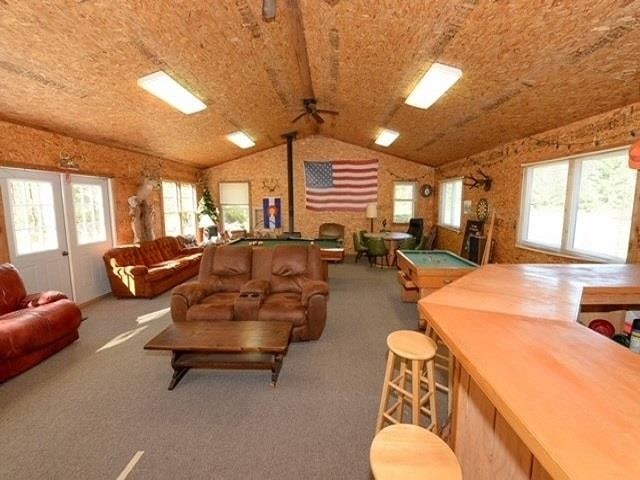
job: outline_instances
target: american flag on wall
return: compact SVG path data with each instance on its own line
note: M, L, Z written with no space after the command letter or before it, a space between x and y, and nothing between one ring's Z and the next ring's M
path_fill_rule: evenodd
M329 162L304 162L306 191L306 209L320 211L364 211L367 204L377 203L378 181L378 160L361 161L353 160L337 160Z

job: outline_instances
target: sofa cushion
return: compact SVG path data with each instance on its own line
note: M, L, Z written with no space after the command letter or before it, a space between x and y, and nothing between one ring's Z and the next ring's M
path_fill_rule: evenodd
M227 292L238 292L243 285L250 280L251 272L251 247L212 247L206 251L201 268L199 279L205 284L216 285L216 290Z
M170 266L166 266L154 267L150 267L147 274L145 278L146 281L155 281L171 276L176 270Z
M140 248L136 246L121 246L108 250L103 256L112 267L118 266L122 267L127 266L144 265L144 261L140 252Z
M250 248L246 247L221 247L217 248L213 259L212 272L214 275L225 276L237 275L250 273L251 269L252 252Z
M26 296L26 292L24 284L17 270L13 265L7 263L0 265L0 316L18 309L22 299Z
M158 245L155 241L146 241L140 243L140 250L144 264L150 267L155 264L159 263L165 260Z
M187 320L194 321L230 321L234 319L234 304L236 299L240 294L236 292L219 292L206 297L198 304L191 307L187 312Z
M178 240L174 237L167 236L165 237L160 237L154 241L158 247L162 256L164 260L169 260L178 256L179 255L180 247Z
M300 295L295 293L273 293L266 298L258 313L258 319L261 321L272 321L279 320L292 322L295 327L306 324L306 308L301 304Z
M271 284L273 293L286 292L301 293L300 277L305 275L307 267L307 248L300 246L279 246L274 249L271 271Z

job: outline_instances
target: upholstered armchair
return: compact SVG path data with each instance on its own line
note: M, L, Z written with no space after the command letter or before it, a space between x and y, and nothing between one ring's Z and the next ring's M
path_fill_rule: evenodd
M34 366L79 338L78 330L81 320L81 313L78 307L61 292L51 291L27 295L24 283L15 267L9 263L0 265L0 382L19 374Z
M389 252L387 246L382 238L368 238L367 241L368 256L371 267L375 263L377 263L377 258L382 257L381 264L384 262L388 267L389 265L388 256Z
M357 263L361 257L367 254L368 250L367 246L362 240L360 234L357 232L353 232L353 238L354 250L356 251L356 255L355 262Z
M335 223L324 223L319 226L318 238L323 239L344 239L345 226Z
M409 223L409 227L407 233L411 234L417 241L423 237L424 222L422 218L411 218Z

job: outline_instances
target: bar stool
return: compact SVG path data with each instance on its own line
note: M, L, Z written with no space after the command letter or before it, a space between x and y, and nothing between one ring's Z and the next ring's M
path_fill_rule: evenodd
M389 426L381 430L375 437L371 445L370 454L370 464L373 475L376 480L402 480L421 479L444 480L462 480L461 468L453 452L443 440L433 433L415 425L401 424Z
M389 350L376 428L376 434L383 428L385 421L394 424L403 423L404 409L404 403L410 404L411 410L411 424L420 425L421 416L429 416L429 423L426 428L437 432L437 418L435 376L434 372L435 358L437 348L435 342L420 332L401 330L391 333L387 338L387 345ZM399 374L395 376L396 356L400 364ZM389 400L395 392L397 399L392 405L388 406ZM409 377L411 381L411 392L405 388ZM423 387L426 393L422 395Z
M447 415L451 415L452 411L453 396L453 364L454 366L453 356L450 349L444 343L437 334L437 333L429 324L425 319L424 322L425 334L437 344L437 350L440 346L444 346L447 350L447 355L436 352L435 361L435 369L440 370L445 372L447 381L447 385L437 381L435 381L436 389L446 394L447 396L447 406L448 408Z

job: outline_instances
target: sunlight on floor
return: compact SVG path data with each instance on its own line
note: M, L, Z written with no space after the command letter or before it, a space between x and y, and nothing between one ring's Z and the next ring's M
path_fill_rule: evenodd
M142 331L148 328L148 324L147 326L143 326L123 333L115 337L97 350L96 349L96 353L100 352L100 351L108 349L118 345L130 339Z
M139 316L136 320L138 324L147 323L161 318L169 312L171 308L167 308Z

